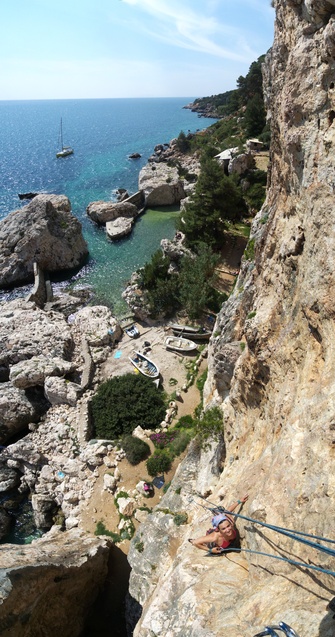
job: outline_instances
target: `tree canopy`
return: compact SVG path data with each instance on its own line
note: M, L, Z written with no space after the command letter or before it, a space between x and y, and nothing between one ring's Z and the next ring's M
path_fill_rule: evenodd
M92 413L94 432L94 437L112 439L118 438L124 434L130 434L139 425L145 429L155 429L165 416L165 405L162 393L156 388L151 379L130 373L115 377L100 385L92 400Z
M182 213L181 218L178 222L178 227L186 236L188 244L193 246L202 241L214 248L220 248L227 226L227 222L241 219L247 211L247 207L240 190L233 180L226 176L221 167L215 159L205 157L202 162L201 171L194 192Z

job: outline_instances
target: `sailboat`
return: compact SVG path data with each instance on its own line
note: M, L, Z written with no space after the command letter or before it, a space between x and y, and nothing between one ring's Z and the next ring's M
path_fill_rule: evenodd
M62 119L61 117L60 124L60 140L61 150L56 153L57 158L61 157L65 157L74 153L74 151L71 147L67 146L64 146L63 141L63 132L62 123Z

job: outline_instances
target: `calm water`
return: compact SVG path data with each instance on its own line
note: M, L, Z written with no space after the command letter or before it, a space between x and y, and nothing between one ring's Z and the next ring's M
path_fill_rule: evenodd
M95 292L95 302L103 302L111 305L116 313L122 313L126 309L121 298L121 293L132 272L149 260L151 255L158 247L162 237L172 238L177 211L148 211L139 219L131 236L114 244L107 240L103 229L95 227L86 216L86 206L94 200L115 200L115 190L123 186L130 193L137 191L139 170L146 163L156 144L168 142L182 131L202 129L210 125L214 120L198 118L196 114L182 107L194 98L183 98L30 101L10 102L0 101L0 219L27 202L21 203L17 196L19 192L42 191L68 195L71 202L73 212L82 222L84 235L90 249L90 261L76 283L92 286ZM74 148L74 155L60 159L55 158L61 116L63 120L64 143ZM129 160L128 155L136 151L143 156L138 160Z

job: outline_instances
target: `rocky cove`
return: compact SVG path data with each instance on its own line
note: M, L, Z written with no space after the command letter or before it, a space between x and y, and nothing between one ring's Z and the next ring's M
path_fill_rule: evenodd
M196 494L225 506L248 491L250 497L242 512L253 519L331 539L334 514L334 318L332 298L334 262L334 62L335 1L276 0L276 24L274 44L264 67L266 102L272 129L271 160L266 202L253 223L249 256L244 257L236 287L218 315L208 350L208 377L204 391L205 406L220 406L224 422L221 442L202 450L192 443L168 490L154 510L142 521L130 546L129 559L131 567L128 608L129 633L137 637L214 637L227 630L232 637L253 636L267 625L285 621L302 637L333 637L335 620L328 604L334 596L334 576L309 570L310 564L334 571L334 559L243 520L238 521L242 547L293 559L307 568L244 552L213 558L195 550L186 540L203 534L209 523L210 512L199 507ZM63 521L30 546L1 545L1 591L0 624L3 637L18 635L80 635L87 610L105 580L111 547L107 537L95 537L81 528L81 518L101 466L123 461L105 440L88 445L88 401L118 338L118 323L107 308L76 308L77 299L68 298L61 312L21 300L2 305L2 388L8 387L8 398L1 401L7 424L2 440L22 427L30 427L24 439L7 446L0 454L4 483L13 486L17 481L34 492L33 506L39 516L49 517L55 505L63 510ZM50 405L43 417L17 398L36 385L45 387ZM174 525L174 513L186 510L188 524Z

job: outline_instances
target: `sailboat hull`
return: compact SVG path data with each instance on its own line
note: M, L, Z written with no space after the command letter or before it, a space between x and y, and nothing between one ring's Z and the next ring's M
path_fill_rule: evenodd
M65 157L74 153L73 149L71 148L64 148L63 150L56 153L56 157L58 158L61 157Z

